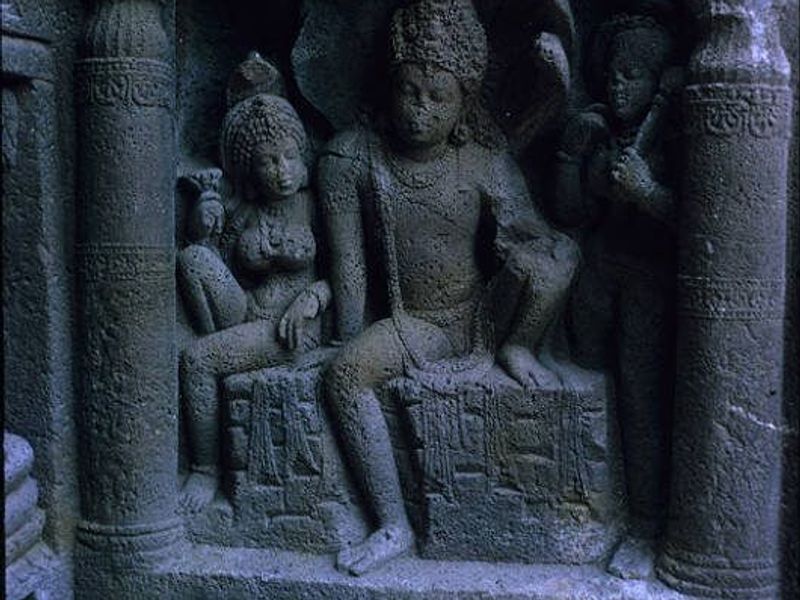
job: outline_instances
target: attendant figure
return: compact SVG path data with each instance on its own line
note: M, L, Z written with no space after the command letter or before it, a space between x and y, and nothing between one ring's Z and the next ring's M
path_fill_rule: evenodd
M561 140L556 174L557 190L554 212L561 224L578 228L583 238L584 262L568 314L571 325L572 346L577 350L577 361L587 367L609 369L615 376L629 509L633 520L628 538L621 546L611 564L611 571L626 577L647 577L652 571L653 541L662 530L667 499L674 315L676 195L666 182L671 182L667 148L671 93L680 86L680 71L668 68L672 45L667 31L651 18L622 15L603 25L597 57L603 62L607 104L595 104L568 122Z

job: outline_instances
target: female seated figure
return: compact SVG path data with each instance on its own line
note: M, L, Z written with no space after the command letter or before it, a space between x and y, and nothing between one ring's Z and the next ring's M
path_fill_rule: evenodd
M330 143L320 165L320 191L331 243L332 263L331 281L336 304L338 333L346 344L326 372L326 395L337 421L346 454L376 519L377 529L363 543L343 550L338 556L338 568L359 576L411 548L414 538L406 513L386 420L374 389L382 383L407 373L422 378L431 386L448 385L455 373L470 364L491 366L495 350L494 333L500 342L497 361L524 388L558 384L557 376L538 356L541 343L563 300L577 264L577 250L569 238L551 229L534 208L523 177L508 154L471 141L471 121L487 60L486 36L470 2L422 0L398 11L392 21L391 43L392 81L389 124L382 133L356 131L343 134Z
M187 347L180 358L180 378L192 470L182 489L182 501L186 509L196 512L212 500L218 485L219 441L219 420L218 379L224 376L293 361L296 354L317 346L320 341L319 314L326 309L331 296L326 282L316 280L315 260L317 247L312 229L314 202L308 187L308 171L304 157L307 141L301 121L291 105L281 97L262 93L241 100L230 109L224 122L221 147L224 170L233 185L234 197L227 212L217 192L207 190L201 195L190 217L189 234L192 243L178 255L178 277L185 303L201 336Z

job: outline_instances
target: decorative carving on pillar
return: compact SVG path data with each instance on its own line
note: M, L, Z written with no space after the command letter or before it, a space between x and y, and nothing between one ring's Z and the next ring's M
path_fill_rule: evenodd
M659 577L682 592L708 597L753 599L776 597L781 447L781 396L786 226L786 185L791 96L788 65L779 44L771 2L731 1L694 3L705 33L690 62L688 84L684 94L687 142L683 211L681 216L679 261L677 375L671 506L666 544L658 568Z
M80 410L82 520L78 529L79 549L90 565L143 568L170 557L170 549L180 538L180 522L175 513L177 484L177 367L175 345L174 215L173 194L175 148L173 138L174 76L170 62L172 54L162 23L163 4L156 0L97 0L84 40L83 57L77 64L77 102L79 110L79 229L78 266L82 297L82 354Z

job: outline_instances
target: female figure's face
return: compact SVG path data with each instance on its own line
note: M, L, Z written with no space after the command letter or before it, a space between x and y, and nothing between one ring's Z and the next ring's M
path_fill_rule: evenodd
M307 184L308 176L307 168L297 144L295 140L291 137L273 141L260 143L255 149L252 162L251 182L257 195L267 200L277 200L291 196Z
M401 64L395 74L392 91L391 116L395 131L403 142L412 147L433 147L446 141L457 123L461 114L463 98L460 84L454 75L448 71L433 67L425 67L412 63Z
M609 78L607 84L607 92L611 109L614 115L624 123L634 123L643 118L649 108L657 90L658 83L654 74L647 68L634 56L627 52L618 50L614 55L609 66Z

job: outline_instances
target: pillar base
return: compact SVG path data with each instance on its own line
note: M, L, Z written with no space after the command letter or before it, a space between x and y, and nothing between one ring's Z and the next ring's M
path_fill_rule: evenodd
M85 522L79 524L77 532L76 561L91 571L98 569L116 572L121 571L148 571L158 566L162 566L174 558L185 541L182 519L176 518L152 524L127 526L111 526Z
M733 560L725 557L701 555L683 550L679 550L668 546L662 554L656 567L656 573L661 580L674 589L688 595L709 598L752 600L771 599L777 598L777 587L775 579L776 565L772 560Z

